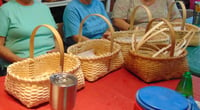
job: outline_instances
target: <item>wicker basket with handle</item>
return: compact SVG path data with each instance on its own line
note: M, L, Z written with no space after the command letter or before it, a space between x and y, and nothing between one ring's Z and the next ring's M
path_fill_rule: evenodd
M121 52L121 48L119 44L113 42L113 40L110 41L106 39L92 39L81 42L82 31L82 27L87 18L91 16L96 16L103 19L108 25L112 36L114 30L109 20L105 17L99 14L92 14L87 16L82 20L82 21L80 25L79 32L79 41L78 43L71 46L67 49L67 52L74 55L78 56L78 57L81 61L81 67L83 71L85 78L89 81L95 81L100 78L113 71L121 67L124 62L123 57ZM93 55L81 56L77 55L84 52L89 50L91 50L93 51Z
M75 74L78 80L78 87L76 88L80 89L85 86L84 76L81 69L80 64L80 60L75 56L64 53L63 43L59 34L54 27L50 26L51 25L43 24L45 25L40 25L35 28L32 33L30 40L30 58L26 59L22 61L16 62L8 66L7 71L7 75L5 79L5 90L16 98L23 104L28 108L36 106L42 103L50 101L49 100L49 89L50 83L49 79L51 74L56 73L63 73L61 74L68 73ZM59 52L50 53L33 58L35 57L33 56L34 50L34 37L37 31L40 27L45 27L51 30L53 33L56 39L59 46Z
M131 42L132 34L135 34L137 41L139 41L145 33L145 28L143 27L144 28L139 27L139 28L134 26L135 15L137 11L139 8L143 8L146 12L148 17L149 22L152 18L152 16L150 10L144 5L140 5L135 8L134 9L130 17L130 29L127 31L115 31L113 34L114 41L119 44L120 44L122 52L124 59L128 54L129 49L130 51L131 46ZM149 42L153 42L155 43L160 42L164 42L168 41L168 37L169 38L164 32L162 33L148 41Z
M195 33L189 44L191 46L196 46L200 45L200 31L199 27L196 26L192 24L185 23L186 21L186 9L184 3L181 1L175 1L177 2L173 2L170 6L168 10L169 10L168 13L169 11L168 16L168 21L170 21L170 18L172 14L171 14L173 9L173 5L176 5L174 4L179 3L182 9L182 22L171 22L172 26L174 27L175 33L175 37L177 40L175 41L178 41L184 37L189 31L194 31Z
M136 75L144 81L146 82L150 82L162 80L167 80L181 77L184 72L188 71L188 65L186 57L187 53L184 49L180 54L176 55L175 54L177 50L176 51L177 47L175 40L175 35L173 28L169 22L167 20L163 19L159 19L160 20L164 21L167 25L170 33L170 42L169 44L165 44L159 43L161 44L155 44L147 43L148 39L150 39L150 37L153 37L153 28L149 29L152 23L157 21L158 19L153 19L147 26L147 31L151 34L147 35L144 35L141 41L137 43L135 43L134 41L132 50L129 51L129 55L125 58L125 67L134 74ZM164 53L160 55L156 53L162 53L160 52ZM157 56L158 57L153 56L156 55L157 54ZM158 24L154 26L158 26ZM165 31L164 28L163 31Z

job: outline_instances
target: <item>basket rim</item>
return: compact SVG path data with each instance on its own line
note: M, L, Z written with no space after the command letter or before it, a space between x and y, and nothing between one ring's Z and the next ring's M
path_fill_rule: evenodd
M199 32L200 32L200 28L192 24L187 23L186 22L184 27L189 26L193 28L194 30L192 31ZM181 31L188 32L189 30L175 30L175 32L178 31L177 32ZM172 22L172 27L174 25Z
M127 31L117 31L112 34L121 34L125 33L128 34L126 33L131 34L137 33L144 32L145 35L145 30L140 31L136 31L132 30L133 31L129 30ZM114 37L114 41L118 43L129 44L131 44L131 42L127 42L122 40L117 39L119 38ZM157 40L151 40L147 42L162 42L167 41L170 39L166 37L165 39ZM161 32L163 36L164 35L167 36L167 34L163 32ZM168 37L169 37L169 36L168 35ZM108 38L109 38L109 37L108 36Z
M153 60L168 60L179 59L187 56L188 53L185 49L183 52L180 56L166 57L168 58L158 57L144 56L140 54L138 54L135 52L131 50L129 50L129 54L132 56L136 56L140 57L144 59Z
M6 74L18 80L24 81L27 82L36 82L41 81L39 82L48 80L45 78L47 77L36 79L35 79L20 77L20 76L15 74L12 70L13 67L20 64L20 65L27 62L30 63L30 62L34 62L34 60L39 59L45 58L45 57L53 55L56 56L54 55L58 55L61 53L57 52L53 52L53 53L44 54L33 58L28 58L25 60L20 61L16 62L15 62L12 64L8 66L7 70L8 74ZM65 56L69 57L74 58L77 63L76 65L71 68L71 69L67 71L63 71L63 72L72 73L80 68L81 63L79 59L75 56L70 54L64 53L64 57L67 57Z
M98 56L85 57L77 56L79 59L84 60L95 60L105 58L109 58L109 57L114 55L118 53L119 51L120 53L121 48L122 47L118 44L114 42L113 43L113 47L118 47L116 48L112 48L114 49L112 53L100 55ZM72 50L74 47L79 46L83 44L86 44L87 42L87 44L91 42L96 42L94 41L98 42L96 41L101 42L105 42L110 44L111 41L110 41L106 39L90 39L92 40L83 41L85 42L80 42L71 46L67 49L67 53L75 55L71 52L69 51Z
M173 30L176 32L187 32L193 29L194 32L200 32L200 28L197 26L192 24L186 23L185 22L185 27L184 25L185 29L183 30ZM181 25L181 23L179 22L175 22L171 23L173 27ZM188 26L192 27L192 29L188 30L186 30L186 28Z

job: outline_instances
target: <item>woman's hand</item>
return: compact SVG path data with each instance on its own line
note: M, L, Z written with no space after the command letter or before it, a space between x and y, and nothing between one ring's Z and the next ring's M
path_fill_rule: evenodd
M127 21L126 19L117 18L113 18L112 23L113 21L113 26L114 26L120 30L127 31L125 30L129 30L130 25Z
M19 58L19 62L20 61L27 59L28 58Z
M106 31L103 35L102 38L103 38L107 39L110 35L111 37L111 32L110 31Z

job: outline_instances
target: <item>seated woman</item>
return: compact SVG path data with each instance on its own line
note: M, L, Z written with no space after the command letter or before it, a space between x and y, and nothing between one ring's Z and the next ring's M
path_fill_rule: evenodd
M109 18L105 10L103 3L99 0L72 0L67 6L64 11L63 19L64 25L63 30L65 38L65 46L67 47L77 42L78 41L78 37L77 37L79 29L80 24L83 19L87 16L91 14L100 14L104 16L109 19ZM90 16L85 22L82 29L83 35L83 40L91 39L95 39L102 38L102 36L105 36L110 33L107 31L108 27L108 26L104 20L96 16Z
M24 59L29 57L29 44L30 36L34 28L39 25L44 24L48 24L53 26L57 28L56 24L50 11L48 7L40 2L38 2L35 0L10 0L10 1L6 3L0 7L0 23L1 21L0 30L0 75L5 75L6 73L6 67L10 64L14 62L24 60ZM45 28L40 28L35 37L34 50L34 56L38 56L44 54L48 52L52 52L57 50L57 46L55 44L54 37L52 33L49 29Z
M150 11L151 11L153 19L154 18L167 18L168 12L168 6L175 0L116 0L115 4L114 4L112 20L113 20L113 25L120 30L128 30L130 26L130 21L129 19L132 12L135 7L139 5L143 5L147 6ZM147 15L144 9L139 8L135 16L134 22L135 24L133 25L137 25L142 24L143 27L146 26L142 23L145 23L146 24L148 21ZM181 21L181 15L177 7L177 6L174 5L172 15L172 21Z

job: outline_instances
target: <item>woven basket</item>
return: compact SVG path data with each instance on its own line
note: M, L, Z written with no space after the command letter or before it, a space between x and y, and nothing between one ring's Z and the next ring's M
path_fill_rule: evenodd
M64 51L62 41L59 34L58 33L52 26L44 24L45 25L40 25L35 28L31 36L30 43L30 58L27 59L22 61L16 62L8 66L7 71L8 73L5 79L5 90L16 98L23 104L28 108L36 106L42 103L50 101L49 100L49 91L50 81L49 79L51 74L56 73L68 73L75 74L78 80L78 89L83 88L85 83L84 81L84 77L82 71L80 67L80 60L76 57L72 55L66 54L64 54ZM58 44L60 49L60 53L58 52L50 53L33 58L34 44L34 37L36 33L36 31L41 27L46 27L50 29L53 32Z
M167 20L163 19L158 19L160 20L164 21L169 27L170 33L170 40L171 38L170 44L152 44L147 42L143 42L147 40L149 36L145 36L145 34L143 38L140 42L133 44L134 49L133 49L129 51L129 55L125 58L125 67L131 72L146 82L151 82L163 80L167 80L175 78L180 78L184 72L188 71L188 64L186 58L187 53L185 50L178 56L174 56L175 52L175 48L176 44L174 36L174 31L171 25ZM167 56L153 57L151 56L156 53L152 52L147 52L153 50L156 46L156 49L159 48L156 52L157 52L166 48L168 52ZM152 22L153 22L157 20L157 19L153 19L148 25L147 28L147 32ZM152 31L152 28L151 30L148 31Z
M177 3L179 3L182 8L182 13L183 11L182 16L183 16L182 20L183 18L182 22L171 22L171 23L175 30L175 37L177 40L178 41L184 37L182 36L185 36L188 32L192 30L193 32L194 30L195 34L193 36L192 40L191 40L189 45L192 46L196 46L200 45L200 31L199 27L196 26L192 24L185 23L186 21L186 9L184 3L181 1L177 1L175 2L174 2L170 5L169 10L168 17L168 21L170 21L170 16L172 12L173 6L174 5ZM179 29L176 29L177 28Z
M85 17L82 21L80 25L79 34L79 41L78 43L71 46L67 49L67 52L74 55L77 55L78 57L81 61L81 67L83 71L85 78L89 81L95 81L100 78L113 71L121 67L124 62L122 54L120 45L117 44L113 42L113 40L110 41L105 39L95 39L87 40L83 42L80 42L80 39L82 35L82 27L86 19L91 16L97 16L103 19L109 26L111 32L111 36L114 31L114 29L108 19L103 16L99 14L92 14ZM95 55L92 56L90 55L86 57L82 56L78 56L78 54L89 50L93 50Z
M130 20L130 30L126 31L117 31L113 33L113 37L115 42L119 44L120 44L122 53L124 58L127 56L129 51L131 47L131 42L132 34L135 34L136 38L137 36L138 42L145 33L145 30L143 29L136 29L138 28L134 27L134 23L135 15L137 11L139 8L143 8L146 12L148 16L148 18L149 22L152 18L152 17L151 13L147 7L143 5L140 5L135 8L134 9L131 15ZM168 41L168 36L164 32L155 37L150 40L149 41L149 42L153 42L155 43L160 42L164 42Z

